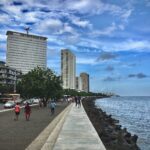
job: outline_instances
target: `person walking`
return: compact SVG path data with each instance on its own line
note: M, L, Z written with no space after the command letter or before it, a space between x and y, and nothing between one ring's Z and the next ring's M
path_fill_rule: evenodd
M75 104L76 108L78 104L78 98L79 97L75 96Z
M55 112L56 102L55 104L54 100L52 100L49 102L49 106L51 110L51 114L52 116Z
M29 121L30 116L31 112L31 108L29 104L30 103L27 103L24 109L25 109L25 115L26 121Z
M79 95L77 98L77 102L78 108L81 107L81 97Z
M19 103L16 103L14 110L15 110L15 116L14 120L17 121L18 121L19 116L20 112L20 108Z

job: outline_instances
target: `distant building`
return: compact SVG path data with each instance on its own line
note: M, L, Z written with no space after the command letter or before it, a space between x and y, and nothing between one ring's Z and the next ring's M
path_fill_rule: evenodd
M76 77L76 90L79 90L79 77Z
M89 92L89 74L85 73L81 73L80 76L80 83L79 81L80 87L79 85L80 90L85 92Z
M15 69L8 66L6 66L5 62L0 61L0 84L3 85L14 85L12 86L16 85L17 80L21 78L20 77L22 73L19 71L18 71Z
M62 50L61 51L61 75L63 84L63 88L66 89L76 89L75 74L76 76L76 58L74 54L69 50L68 49L64 49Z
M7 66L9 66L18 70L22 71L23 74L27 73L33 69L38 66L42 68L46 68L47 59L47 38L45 37L35 35L20 33L19 32L7 31L6 36L7 34L7 45L6 62Z

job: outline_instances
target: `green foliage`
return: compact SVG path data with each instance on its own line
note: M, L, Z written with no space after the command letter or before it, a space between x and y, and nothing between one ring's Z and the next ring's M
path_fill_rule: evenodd
M0 92L1 94L6 93L10 93L14 92L14 86L12 85L6 85L0 84Z
M82 91L78 91L71 89L64 89L63 91L63 95L77 96L91 96L104 97L113 96L107 93L101 93L87 92L89 93Z
M56 76L54 72L50 69L45 69L45 70L39 67L37 67L26 74L22 76L22 78L20 82L18 82L17 87L17 92L18 92L23 96L21 97L30 98L35 97L40 98L46 101L50 98L54 98L54 97L58 98L62 94L62 90L60 78Z

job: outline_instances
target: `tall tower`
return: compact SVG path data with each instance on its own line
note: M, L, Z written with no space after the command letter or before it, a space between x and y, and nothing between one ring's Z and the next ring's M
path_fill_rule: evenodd
M66 89L73 89L77 88L75 87L76 81L75 83L76 75L76 58L74 54L69 50L68 49L65 49L61 50L61 75L63 84L63 88Z
M81 87L80 85L81 91L88 92L89 92L89 74L85 73L81 73L80 76L80 83Z
M23 74L27 73L31 70L38 66L42 68L46 68L47 58L47 38L45 37L35 35L20 33L19 32L7 31L6 36L7 34L7 48L6 59L6 63L7 65L16 69L20 71L22 71Z

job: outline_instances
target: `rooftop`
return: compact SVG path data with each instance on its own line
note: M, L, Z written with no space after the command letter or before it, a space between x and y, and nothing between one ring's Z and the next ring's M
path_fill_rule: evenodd
M46 40L47 40L47 37L40 36L31 34L24 33L13 31L8 31L7 30L6 35L15 35L13 34L18 35L20 35L28 37L41 39Z

